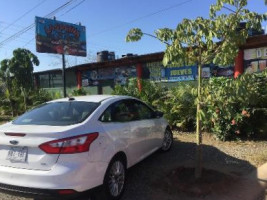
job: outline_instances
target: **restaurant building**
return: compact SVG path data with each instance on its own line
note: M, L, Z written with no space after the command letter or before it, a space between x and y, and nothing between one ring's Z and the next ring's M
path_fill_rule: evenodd
M182 81L192 81L197 79L197 66L187 66L179 67L175 65L170 65L163 68L162 61L164 53L162 52L143 55L138 55L128 54L119 59L115 59L115 53L113 52L104 51L97 54L97 62L84 64L71 67L66 69L66 79L68 88L84 88L93 94L106 94L110 93L116 84L125 85L129 78L137 77L140 78L158 82L163 82L169 84L175 84ZM266 69L267 55L267 35L260 35L249 37L246 44L241 47L233 65L229 66L217 66L213 64L203 66L202 75L204 78L208 78L212 76L217 76L236 77L240 74L245 73L257 73ZM58 88L62 87L62 78L60 69L57 69L34 73L36 85L41 88Z

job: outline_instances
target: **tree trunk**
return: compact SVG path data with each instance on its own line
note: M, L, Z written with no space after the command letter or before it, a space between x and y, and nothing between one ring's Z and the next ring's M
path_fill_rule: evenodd
M9 99L11 110L12 117L14 117L15 116L14 107L12 100Z
M196 142L196 147L195 172L195 178L197 179L201 177L202 171L202 141L201 122L200 116L201 106L201 92L202 72L202 68L201 64L198 64L198 86L197 91L198 89L197 106L197 110L196 119L197 117L196 126L196 138L197 144Z
M26 89L22 88L21 89L23 95L24 101L24 110L26 113L27 109L27 102Z

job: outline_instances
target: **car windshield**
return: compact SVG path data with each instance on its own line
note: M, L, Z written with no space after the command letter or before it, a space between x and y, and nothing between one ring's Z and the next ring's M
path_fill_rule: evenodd
M90 116L90 115L99 105L99 103L91 102L74 101L70 101L68 102L57 102L47 103L40 106L22 115L15 120L14 119L13 124L20 125L44 125L59 126L63 126L80 123Z

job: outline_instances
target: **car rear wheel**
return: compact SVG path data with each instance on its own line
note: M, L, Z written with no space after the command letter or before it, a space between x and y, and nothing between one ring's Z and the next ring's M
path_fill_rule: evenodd
M122 195L125 187L126 175L126 169L125 164L121 158L117 157L115 157L110 163L105 176L104 182L104 186L106 194L108 200L118 200Z
M170 129L166 129L164 135L164 137L161 149L163 152L169 151L171 149L173 142L173 134L171 130Z

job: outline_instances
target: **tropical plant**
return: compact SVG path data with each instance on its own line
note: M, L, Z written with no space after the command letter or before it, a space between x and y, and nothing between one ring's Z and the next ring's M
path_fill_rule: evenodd
M41 89L35 89L30 92L29 100L30 104L30 108L32 108L44 103L52 100L53 99L51 94L45 90Z
M37 57L27 49L20 49L20 48L13 51L13 57L10 59L4 59L1 63L0 76L3 80L5 84L5 100L9 103L11 110L12 116L14 116L16 111L16 107L20 107L20 103L18 100L22 94L23 100L23 110L26 111L28 104L28 97L30 92L33 88L33 65L39 65L39 61Z
M87 95L87 93L85 89L84 88L80 88L80 89L73 90L72 95L73 96L83 96Z
M196 98L197 96L196 91L194 87L194 84L186 83L182 83L175 87L170 89L163 93L161 97L157 98L153 103L154 106L158 109L164 112L165 116L169 123L173 128L175 127L183 131L190 131L194 129L195 128L196 120L195 116L196 110Z
M201 144L202 146L201 121L202 117L204 114L202 110L203 103L202 92L202 84L201 75L203 65L211 63L225 65L233 64L239 50L240 45L245 44L250 29L261 29L261 22L267 19L266 15L251 12L246 8L247 0L217 0L215 4L210 6L210 15L208 20L198 16L195 20L185 19L177 25L176 29L171 29L167 28L159 29L155 32L155 37L166 44L166 48L163 60L164 67L165 66L170 63L175 63L182 66L186 63L188 65L197 63L198 67L198 89L197 106L196 141L197 145L196 158L196 169L195 174L196 178L201 177L202 155ZM144 34L139 28L130 29L125 41L139 41ZM244 29L240 29L240 23L246 21L246 26ZM225 9L231 13L227 14L222 10Z
M155 105L152 103L162 97L163 93L165 93L167 89L154 82L150 82L149 80L141 80L135 79L137 78L133 78L131 79L130 79L128 84L125 86L120 85L116 85L112 94L117 95L123 95L132 96L140 99L145 102L151 106ZM138 82L139 80L141 84L142 85L142 89L143 90L139 91L138 86Z

